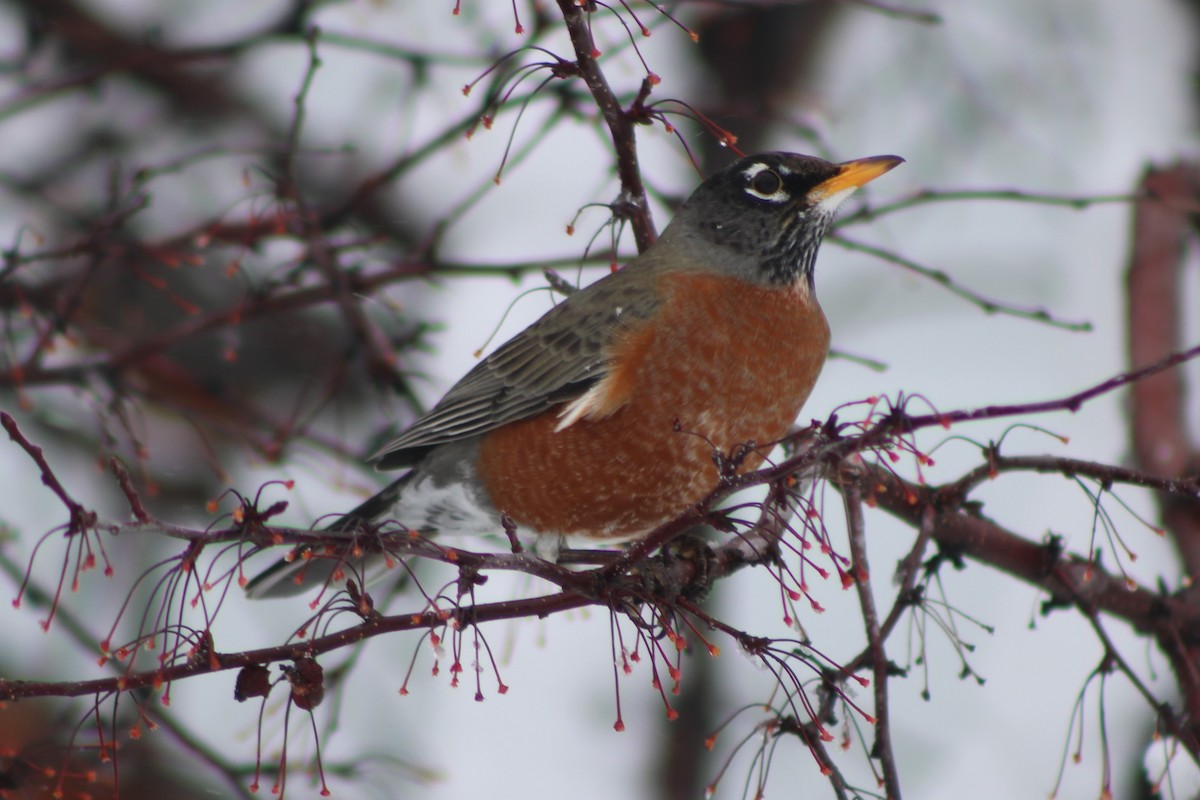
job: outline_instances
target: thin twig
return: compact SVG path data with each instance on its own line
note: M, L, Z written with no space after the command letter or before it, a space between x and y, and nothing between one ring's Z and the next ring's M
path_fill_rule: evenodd
M1037 456L1002 456L993 449L986 452L986 461L950 483L943 485L941 490L947 495L964 496L973 489L993 479L1003 472L1033 472L1041 474L1059 474L1068 478L1083 476L1095 479L1103 484L1123 484L1159 490L1179 497L1200 496L1200 475L1175 479L1158 477L1143 470L1072 458L1043 455Z
M1061 329L1084 332L1092 330L1092 323L1085 321L1069 321L1056 318L1047 309L1023 307L991 299L963 286L957 282L945 271L928 267L891 250L852 239L839 232L829 235L827 239L850 250L864 253L904 268L932 281L954 294L972 303L988 314L998 314L1036 321Z
M892 746L888 694L889 662L871 585L869 561L867 554L862 494L857 482L851 482L843 487L843 495L846 512L849 544L853 562L851 569L865 628L873 675L875 716L875 740L870 755L879 760L883 774L883 782L888 800L901 800L901 791L898 768Z
M944 190L933 189L923 189L910 195L888 203L875 206L866 205L841 219L841 225L872 221L886 215L919 206L937 203L975 201L992 201L1024 203L1082 210L1095 205L1131 203L1143 198L1141 194L1085 195L1067 195L1042 193L1013 189Z

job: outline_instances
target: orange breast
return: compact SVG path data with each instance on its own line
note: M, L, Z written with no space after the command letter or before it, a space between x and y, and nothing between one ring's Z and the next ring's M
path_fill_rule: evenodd
M519 523L542 533L580 534L609 539L637 538L700 500L719 483L713 450L728 452L749 440L765 446L782 437L800 413L824 362L829 342L829 328L819 305L806 289L768 289L725 278L679 274L664 276L664 302L657 316L615 342L610 353L619 381L613 388L624 402L615 412L595 419L584 418L556 433L556 410L499 428L485 436L480 449L479 476L496 507ZM742 472L759 467L767 452L759 450L742 462Z

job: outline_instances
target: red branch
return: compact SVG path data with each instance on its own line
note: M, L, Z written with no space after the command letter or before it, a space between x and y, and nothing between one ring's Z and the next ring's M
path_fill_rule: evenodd
M71 531L75 532L95 524L95 514L87 511L70 496L54 474L44 456L42 448L32 443L22 434L13 418L6 412L0 412L0 423L13 441L29 454L39 468L41 476L41 482L56 494L69 511Z
M1130 363L1137 367L1181 347L1184 311L1183 260L1191 227L1198 221L1194 200L1200 193L1200 171L1195 166L1180 164L1168 168L1148 170L1141 183L1143 197L1135 207L1129 268L1127 273ZM1162 478L1176 478L1200 472L1200 448L1190 437L1185 410L1192 407L1181 372L1171 371L1148 377L1131 387L1132 447L1140 469ZM1200 576L1200 503L1168 502L1163 503L1164 524L1183 558L1188 575Z
M930 527L933 538L946 553L974 560L1001 570L1050 594L1044 608L1077 607L1087 614L1106 614L1123 620L1139 631L1152 636L1170 661L1182 686L1186 688L1200 681L1188 652L1200 643L1200 608L1183 598L1156 593L1132 583L1129 579L1110 574L1093 560L1061 551L1055 542L1039 543L1010 531L985 517L964 511L955 501L947 505L938 489L911 483L880 467L865 466L856 483L866 499L916 528L928 509L935 511ZM1193 754L1200 753L1200 718L1190 714L1186 727L1164 703L1157 709L1170 729L1182 738Z
M1178 164L1162 169L1149 169L1143 178L1133 220L1132 243L1127 276L1130 362L1136 367L1179 347L1183 334L1184 304L1183 259L1189 234L1199 221L1195 199L1200 193L1200 170L1195 165ZM1188 432L1187 410L1194 406L1179 370L1153 375L1132 386L1131 421L1132 448L1139 467L1145 472L1168 479L1200 474L1200 448ZM1192 586L1183 593L1193 601L1200 600L1200 589L1194 580L1200 575L1200 499L1160 492L1158 500L1164 530L1176 546ZM1159 643L1172 659L1183 696L1183 703L1193 720L1200 718L1200 642L1181 638Z
M559 593L541 597L463 607L444 614L432 611L421 614L404 614L371 618L356 626L300 643L227 654L215 652L209 658L197 659L161 669L131 673L120 677L71 682L0 680L0 702L40 696L71 697L102 695L159 685L203 674L320 655L381 635L399 631L436 629L454 619L460 628L499 620L546 616L591 604L593 600L574 593Z

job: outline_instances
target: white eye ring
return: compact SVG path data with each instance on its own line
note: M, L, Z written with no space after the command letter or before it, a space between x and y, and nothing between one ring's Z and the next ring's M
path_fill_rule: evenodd
M784 183L779 171L773 170L766 164L760 162L750 165L743 173L747 182L744 189L747 194L759 199L774 203L782 203L790 200L790 196L784 187ZM770 173L778 182L776 188L769 192L761 191L754 186L760 175L765 172Z

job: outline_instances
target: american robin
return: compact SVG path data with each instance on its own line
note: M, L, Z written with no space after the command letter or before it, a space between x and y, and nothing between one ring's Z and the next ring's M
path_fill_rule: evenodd
M350 533L373 521L389 518L418 531L498 532L502 512L522 530L555 537L580 536L613 542L640 538L706 496L721 480L714 455L751 447L736 469L755 470L798 417L825 361L829 342L828 323L814 295L813 265L820 243L839 205L855 190L903 162L898 156L877 156L837 164L807 156L778 152L746 157L700 184L653 246L623 268L574 293L474 367L427 414L373 457L379 469L408 468L408 472L340 520L330 529ZM282 563L254 579L247 590L257 596L290 594L328 580L339 559L322 557Z

